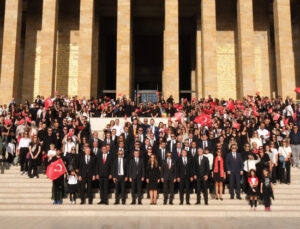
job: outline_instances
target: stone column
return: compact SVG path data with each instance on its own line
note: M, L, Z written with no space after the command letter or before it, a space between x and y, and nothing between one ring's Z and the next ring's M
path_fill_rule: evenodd
M295 94L294 90L295 86L295 70L293 49L292 32L291 17L290 0L274 0L273 6L274 16L275 45L276 57L277 84L278 91L278 95L282 96L285 99L286 96L291 96L295 98Z
M93 56L93 44L94 22L94 0L80 0L80 24L79 53L79 65L78 88L78 96L81 97L85 96L88 100L91 97L92 83L92 76L93 71L92 66L93 60L92 62Z
M218 97L217 78L217 59L216 48L217 44L216 37L216 0L202 0L201 2L202 30L201 32L202 36L202 66L203 88L203 96L206 97L210 95L213 97Z
M197 24L196 39L196 65L197 81L196 79L197 85L197 98L199 99L203 97L203 93L202 86L203 88L202 79L202 53L201 30L201 21L199 20L197 20Z
M173 97L175 102L179 102L179 42L179 12L178 0L165 0L165 19L164 42L164 70L162 82L163 94L166 100L171 94Z
M57 28L58 8L58 0L43 0L42 23L42 29L40 37L41 52L40 61L40 67L39 90L39 94L46 97L54 95L53 94L55 78L56 53Z
M240 85L238 85L239 90L238 91L238 97L241 98L248 95L254 95L256 91L256 81L255 70L254 47L254 38L253 15L253 0L237 0L237 13L238 35L238 43L239 65L239 79Z
M120 94L124 95L128 98L130 98L132 94L132 80L131 63L132 65L131 56L131 42L132 44L131 37L131 0L118 0L117 13L117 47L116 80L116 98Z
M22 13L22 0L16 0L12 1L10 0L6 0L5 5L4 27L3 31L2 60L1 72L0 81L0 88L1 92L0 101L1 104L7 104L11 101L12 97L18 98L18 80L19 72L20 50L21 27Z

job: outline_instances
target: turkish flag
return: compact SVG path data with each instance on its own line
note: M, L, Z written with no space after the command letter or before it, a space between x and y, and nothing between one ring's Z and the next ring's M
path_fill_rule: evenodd
M234 100L230 100L227 104L227 108L232 111L234 111L235 107L233 101Z
M273 117L273 120L277 121L280 117L280 114L276 113Z
M184 107L183 106L179 104L175 104L177 105L172 106L178 110L180 110Z
M159 96L159 92L157 90L156 95Z
M49 179L54 180L55 180L61 176L66 173L66 169L63 163L62 159L59 159L54 162L53 162L47 167L47 171L46 174Z
M47 109L52 106L53 106L53 102L49 96L45 101L45 105L46 109Z
M236 122L235 121L232 125L233 128L238 129L240 128L241 124L240 124Z
M293 90L297 93L300 93L300 87L298 87Z
M175 115L176 120L181 120L183 116L183 113L181 112L176 112Z
M120 93L119 92L118 97L123 97L123 95L124 94Z
M203 125L207 125L211 123L211 119L209 115L205 114L201 115L200 115L195 118L194 121L195 122L198 124Z
M288 125L289 121L289 118L287 118L284 120L284 124L287 125Z

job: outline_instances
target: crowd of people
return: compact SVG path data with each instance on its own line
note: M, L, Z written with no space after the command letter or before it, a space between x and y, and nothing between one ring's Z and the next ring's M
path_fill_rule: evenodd
M271 98L260 96L258 92L255 96L249 96L240 100L223 100L208 98L198 100L194 98L190 100L182 99L180 103L175 103L171 95L166 101L161 95L156 103L148 102L138 104L124 96L114 100L107 97L97 99L73 98L57 95L53 98L37 97L33 103L27 102L18 105L13 99L8 105L0 105L0 124L2 160L13 165L20 164L20 173L31 178L38 178L40 172L53 162L61 158L65 164L67 173L53 181L53 204L61 204L68 192L71 204L75 204L79 192L82 205L88 197L88 204L93 204L93 190L100 190L100 204L109 204L108 197L113 188L115 192L115 204L126 204L127 189L131 190L132 200L131 204L142 204L144 191L154 206L161 191L164 204L173 204L174 193L179 192L180 204L190 204L190 195L196 193L196 204L200 204L203 195L204 204L208 204L208 194L212 193L215 199L222 201L228 183L230 199L241 199L241 192L246 192L252 210L256 209L258 200L263 200L265 210L270 211L271 200L274 196L273 187L277 182L291 184L290 174L291 166L300 168L299 160L300 154L300 107L290 98ZM106 126L101 135L97 132L92 133L89 121L90 117L117 117ZM155 123L156 117L167 117L168 123ZM120 125L120 117L125 118L125 125Z

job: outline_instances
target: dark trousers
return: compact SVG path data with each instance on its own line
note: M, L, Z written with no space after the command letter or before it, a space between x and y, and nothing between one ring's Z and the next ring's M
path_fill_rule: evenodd
M53 200L57 202L58 201L62 201L64 192L64 177L62 174L62 176L53 181L52 194L53 194L52 196Z
M132 179L131 187L132 197L132 201L135 202L137 197L140 202L142 198L142 183L141 178L135 178L137 179Z
M28 171L28 162L27 155L29 151L29 148L20 148L20 163L21 167L20 171L23 172Z
M119 203L120 197L121 194L122 201L124 204L126 200L125 189L125 177L123 176L117 176L117 180L115 184L115 194L116 202Z
M271 206L271 197L267 194L263 194L264 205L266 208Z
M201 198L201 192L203 192L205 203L208 203L208 193L207 189L208 189L207 181L205 181L203 177L197 177L196 185L197 189L196 187L197 193L197 202L200 202Z
M108 189L109 179L107 178L102 177L102 178L100 177L99 181L100 197L101 201L105 203L107 203L108 199Z
M71 192L69 196L70 197L70 201L76 201L76 193L75 192Z
M277 179L277 167L274 166L272 169L271 179L273 183L276 183Z
M164 180L163 187L164 197L164 201L167 202L168 198L169 193L170 195L170 202L172 202L174 198L174 184L173 180Z
M33 177L38 175L37 172L37 159L34 159L30 158L29 161L28 175L30 176L34 176Z
M280 178L281 177L280 181L286 183L290 183L290 166L291 166L289 161L285 162L285 168L282 168L281 170L281 174Z
M240 173L231 173L229 176L230 189L230 193L231 197L234 197L234 189L236 186L236 193L237 197L240 197Z
M180 203L183 203L184 199L184 190L185 188L186 196L186 203L189 203L190 197L190 182L189 178L183 178L185 179L180 179L179 187L180 197Z
M88 200L89 198L89 203L92 203L93 198L92 193L92 177L83 177L80 186L81 184L81 201L84 202L85 202L85 196L87 193Z

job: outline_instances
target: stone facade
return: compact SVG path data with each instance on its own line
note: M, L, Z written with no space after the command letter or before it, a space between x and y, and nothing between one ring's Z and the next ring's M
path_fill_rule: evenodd
M0 0L0 87L1 91L0 104L8 103L13 96L17 101L32 100L38 95L52 96L56 90L61 94L72 96L76 95L90 97L106 95L117 97L122 94L133 99L140 82L152 82L140 78L154 74L159 75L158 86L151 90L157 90L166 97L172 94L176 101L186 96L199 98L209 96L224 98L238 98L259 92L265 96L290 96L295 97L294 88L300 85L300 19L299 15L300 3L294 0L275 0L271 3L267 0L229 0L225 3L221 0L86 0L73 0L71 6L69 0ZM146 50L154 49L158 52L145 53L145 57L136 57L136 41L141 42L141 37L153 37L155 45ZM142 64L142 60L160 64ZM134 66L140 66L137 72ZM109 24L114 28L106 28Z

